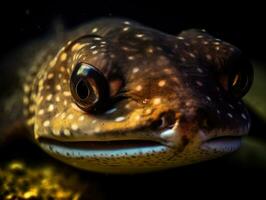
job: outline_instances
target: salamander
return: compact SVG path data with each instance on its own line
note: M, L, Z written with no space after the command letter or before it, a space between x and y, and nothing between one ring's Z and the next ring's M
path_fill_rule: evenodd
M51 37L31 46L31 52L25 50L23 58L24 62L18 63L16 79L17 83L16 94L11 93L5 103L5 108L11 103L12 113L18 113L12 119L20 118L20 124L26 124L34 141L46 152L57 159L75 167L91 171L109 173L133 173L154 171L186 165L215 158L234 151L240 147L242 137L246 135L250 128L250 117L241 99L248 91L252 83L253 73L252 67L247 59L237 47L212 36L204 30L191 29L183 31L177 35L171 35L142 25L136 22L122 19L109 18L96 20L72 30L62 32L55 37Z

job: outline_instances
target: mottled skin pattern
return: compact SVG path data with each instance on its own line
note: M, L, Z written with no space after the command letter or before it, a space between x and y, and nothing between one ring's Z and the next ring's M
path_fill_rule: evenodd
M151 171L185 165L217 157L236 150L240 145L240 136L247 135L250 125L250 118L240 98L233 97L222 85L218 77L229 64L235 62L229 67L235 67L242 58L240 50L230 44L214 38L204 31L196 30L189 30L181 32L178 36L169 35L143 26L136 23L117 19L102 19L83 26L67 33L62 33L60 40L49 40L40 51L34 59L34 68L24 82L24 95L23 100L27 117L27 123L33 131L35 140L43 149L54 157L76 167L99 172L114 173L127 173ZM99 113L85 112L78 108L70 92L70 76L76 65L81 62L87 63L96 67L104 74L110 85L111 103Z

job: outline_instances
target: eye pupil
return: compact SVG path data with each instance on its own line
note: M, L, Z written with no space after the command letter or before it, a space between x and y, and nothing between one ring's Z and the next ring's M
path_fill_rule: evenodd
M79 97L80 98L83 100L87 98L89 96L90 92L90 91L86 84L84 80L83 80L79 81L79 82L76 87L76 90L77 94Z

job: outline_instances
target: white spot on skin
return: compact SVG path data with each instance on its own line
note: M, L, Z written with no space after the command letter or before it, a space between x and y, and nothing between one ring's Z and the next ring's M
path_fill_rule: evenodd
M207 54L206 56L207 60L212 60L212 58L210 54Z
M60 61L62 61L62 62L66 60L67 56L67 54L66 53L62 53L60 57Z
M63 94L65 96L71 96L71 93L68 91L64 91Z
M58 85L56 85L56 90L61 91L61 87L58 83Z
M128 56L129 61L130 60L134 60L134 56Z
M55 102L60 102L60 97L58 96L56 96L55 100L57 101Z
M153 104L156 105L160 104L161 102L161 98L154 98L153 100Z
M95 44L94 46L91 46L90 49L95 49L96 48Z
M196 84L201 87L202 85L203 87L203 83L199 81L196 81Z
M152 111L152 109L148 108L149 109L145 110L145 114L150 114Z
M217 114L220 114L220 110L218 109L216 110Z
M24 92L27 93L30 91L30 87L29 86L25 84L24 87Z
M95 55L99 52L96 50L91 53L94 55Z
M46 120L47 121L44 121L43 125L44 127L48 127L50 125L50 121Z
M124 118L126 117L121 116L119 118L118 116L115 120L116 122L120 122L126 119Z
M62 66L61 65L60 70L61 72L65 72L65 68Z
M178 36L177 39L182 40L184 40L184 37Z
M234 109L234 106L230 104L228 104L229 107L233 109Z
M95 33L99 30L98 29L96 26L95 28L93 28L91 32L94 33Z
M60 131L58 130L53 130L53 134L56 136L59 136L60 135Z
M52 94L49 94L46 98L47 101L50 101L52 98Z
M70 136L70 131L67 129L66 128L63 132L65 136Z
M231 118L233 118L233 115L231 113L227 113L227 115Z
M49 105L48 110L48 112L52 112L54 109L54 105L50 104L52 105Z
M54 74L53 73L49 73L47 77L48 80L51 80L54 76Z
M193 53L189 53L189 54L191 58L195 58L196 57Z
M43 115L44 114L44 110L42 109L41 108L38 112L39 115Z
M199 67L197 67L197 71L201 73L203 73L203 70Z
M78 120L80 121L84 121L85 117L84 116L80 116Z
M140 38L144 36L143 34L136 34L136 37Z
M71 129L75 131L78 130L78 125L76 124L72 124L71 127Z
M128 31L129 29L129 27L125 27L124 26L123 31Z
M23 98L23 103L27 105L29 103L29 99L25 96Z
M245 114L243 113L242 112L241 117L246 120L247 118Z
M142 90L142 86L140 85L139 84L136 88L137 91L141 91Z
M71 120L75 118L74 117L73 114L69 114L67 117L67 119Z
M128 21L124 21L124 24L129 25L130 25L130 22Z
M158 83L159 88L160 87L164 87L166 83L166 81L164 80L160 80Z
M133 67L132 73L137 73L139 70L139 68L135 67L134 69Z
M211 101L211 98L208 96L206 96L206 99L209 101Z

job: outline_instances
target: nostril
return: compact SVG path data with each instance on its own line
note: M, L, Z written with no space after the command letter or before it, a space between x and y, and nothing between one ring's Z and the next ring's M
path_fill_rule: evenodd
M158 129L170 128L171 127L175 124L176 121L175 112L171 111L167 111L169 112L162 113L158 119L152 122L151 127L151 128L155 130Z

